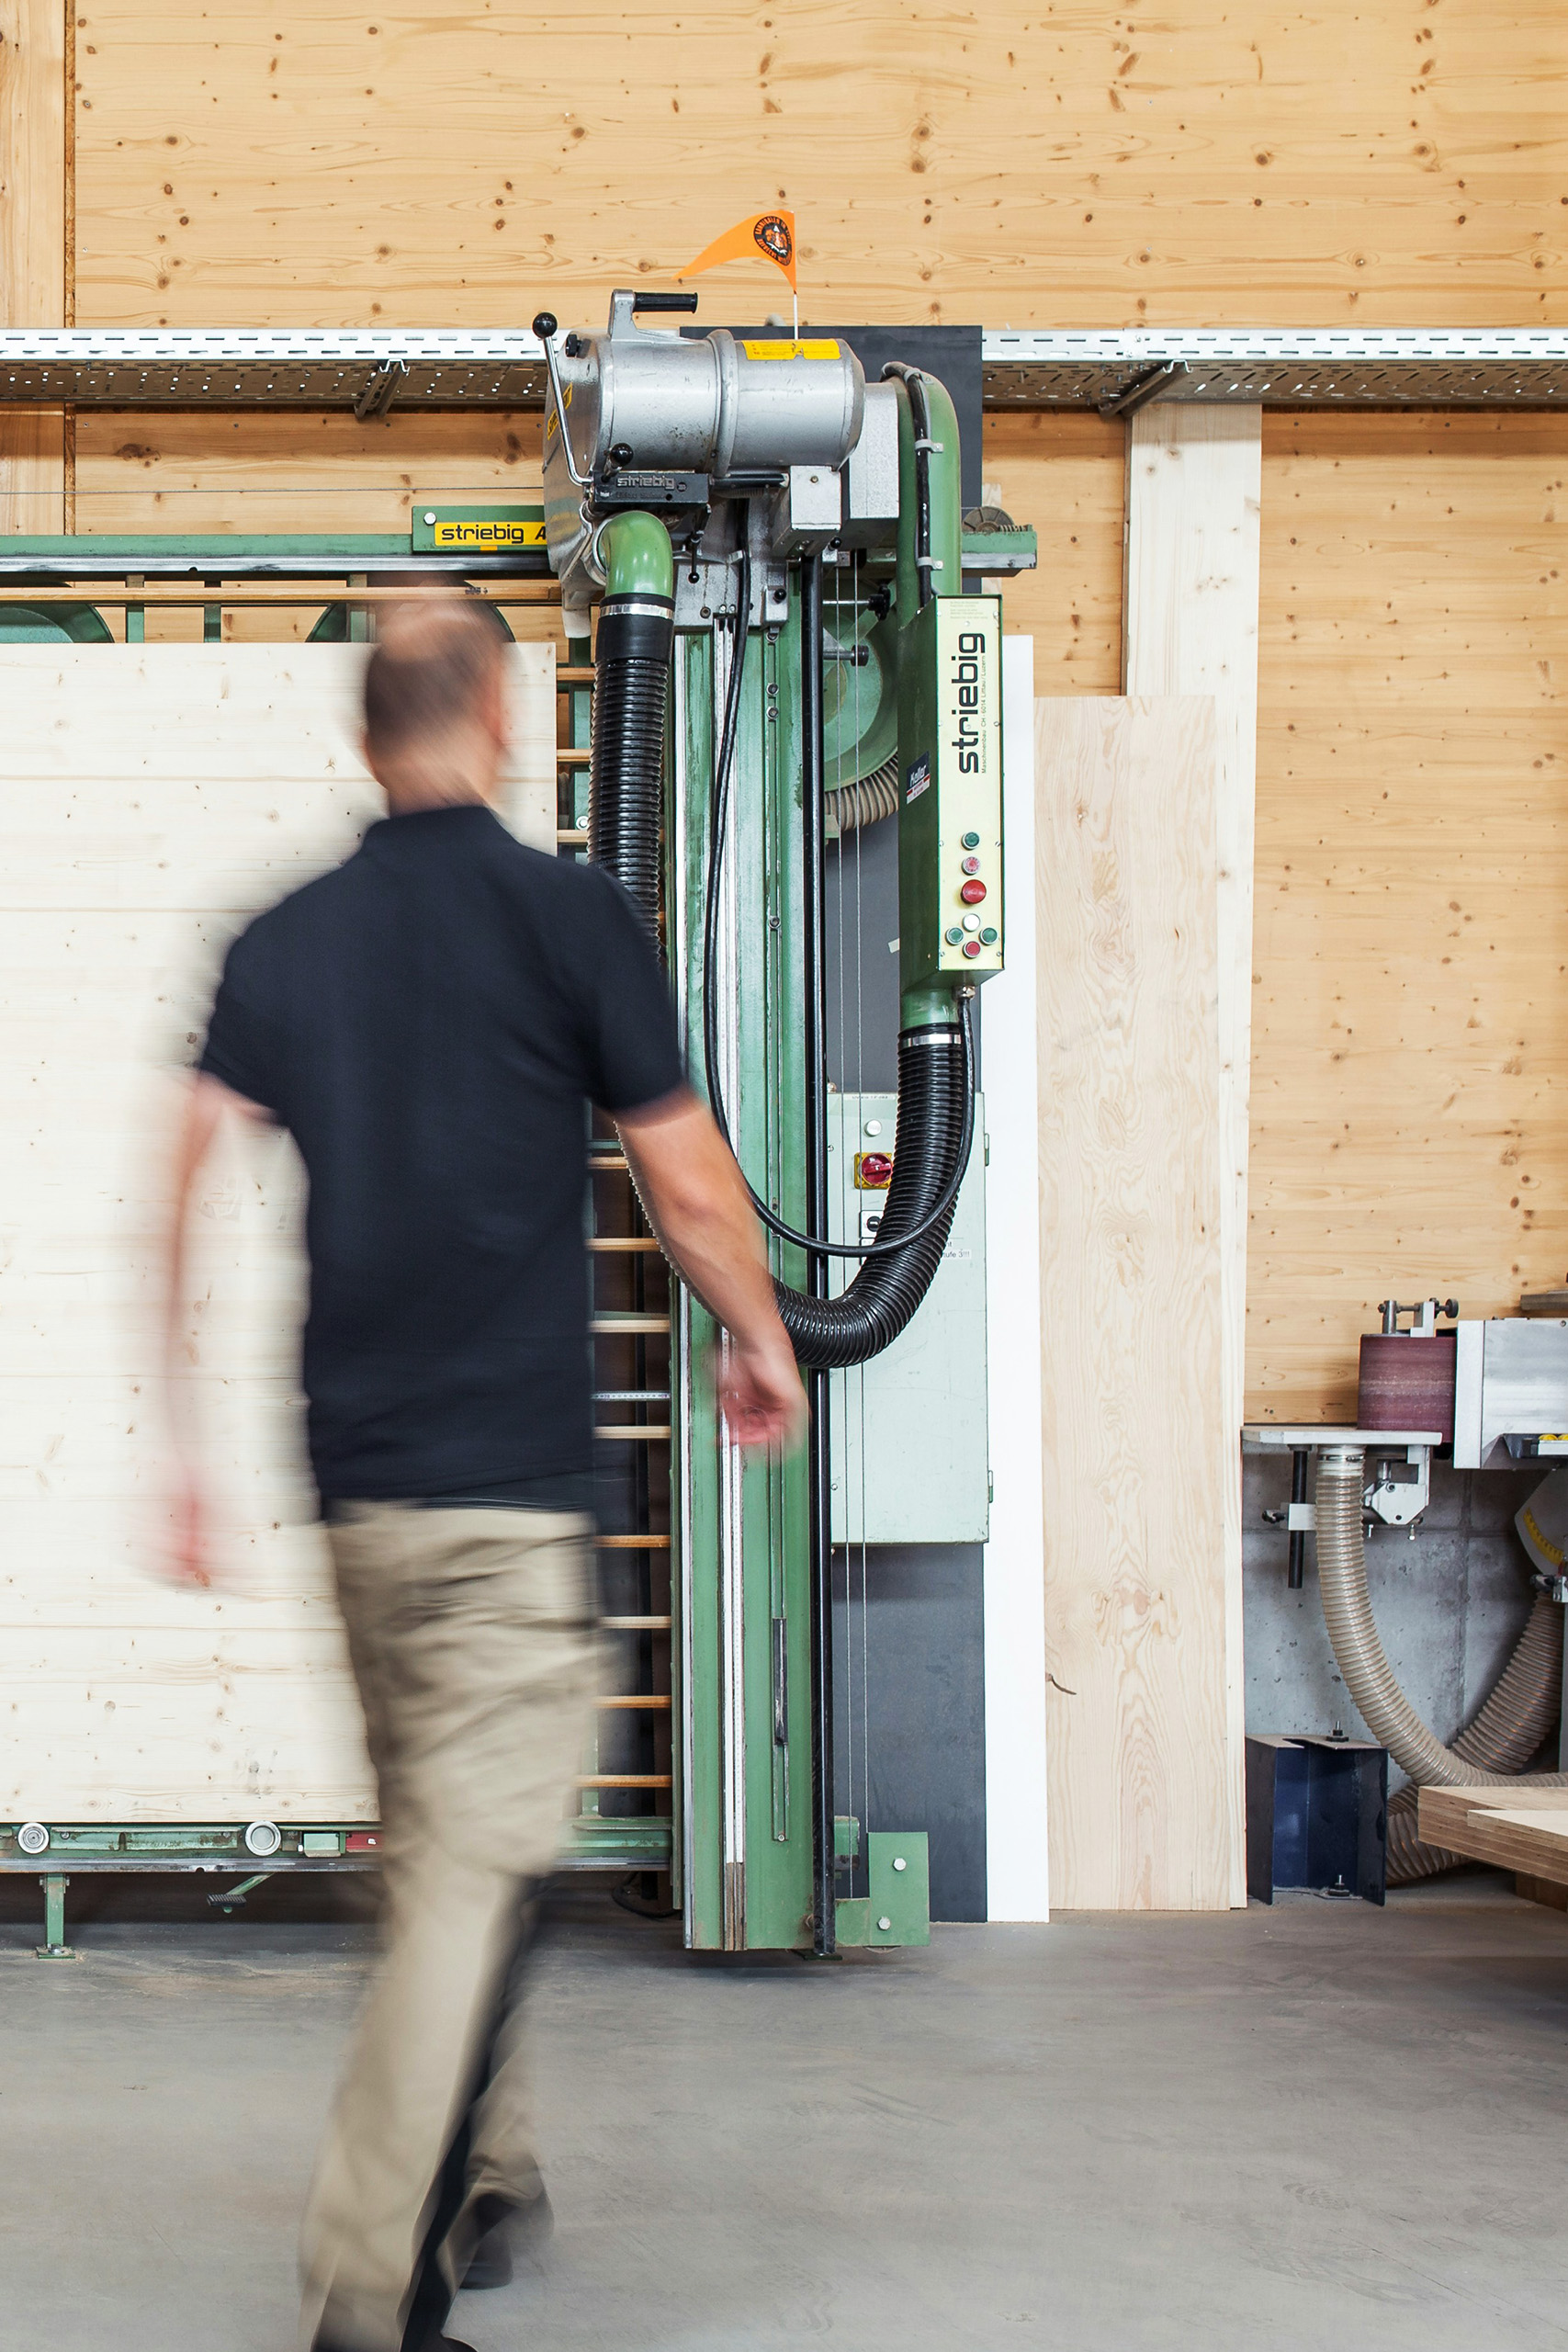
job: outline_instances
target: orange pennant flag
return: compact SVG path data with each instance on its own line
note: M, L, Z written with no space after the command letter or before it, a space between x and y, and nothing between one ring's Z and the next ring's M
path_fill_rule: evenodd
M796 286L795 217L792 210L759 213L742 220L714 241L679 275L683 277L695 275L728 260L757 253L781 269L794 289Z

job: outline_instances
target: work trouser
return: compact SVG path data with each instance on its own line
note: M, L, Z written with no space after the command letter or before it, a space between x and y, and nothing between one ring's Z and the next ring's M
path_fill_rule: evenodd
M525 2203L540 2186L528 2125L520 2011L521 1974L538 1884L553 1869L594 1702L590 1520L576 1514L370 1503L338 1506L328 1532L378 1789L386 1898L386 1953L357 2027L312 2180L302 2236L303 2343L343 2352L415 2352L437 2336L491 2199Z

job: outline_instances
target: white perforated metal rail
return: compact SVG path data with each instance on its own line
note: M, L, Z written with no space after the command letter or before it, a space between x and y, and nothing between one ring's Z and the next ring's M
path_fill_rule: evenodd
M1007 331L983 335L984 392L987 408L1118 408L1146 397L1168 401L1244 401L1287 407L1548 407L1568 403L1568 334L1550 332ZM175 407L349 408L378 414L389 408L529 408L542 405L546 385L542 345L528 332L413 331L276 333L242 330L105 332L80 330L0 332L0 403L70 403L83 407Z

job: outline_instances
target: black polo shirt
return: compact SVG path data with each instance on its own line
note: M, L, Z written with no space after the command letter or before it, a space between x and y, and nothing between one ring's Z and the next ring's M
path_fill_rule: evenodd
M373 825L355 856L257 918L230 948L199 1066L292 1132L310 1176L307 1237L312 1282L303 1363L311 1458L322 1498L429 1498L509 1487L556 1502L546 1483L587 1471L592 1449L586 1233L586 1105L629 1112L669 1096L684 1080L670 992L628 897L605 872L542 854L517 842L488 808L468 805L390 818Z

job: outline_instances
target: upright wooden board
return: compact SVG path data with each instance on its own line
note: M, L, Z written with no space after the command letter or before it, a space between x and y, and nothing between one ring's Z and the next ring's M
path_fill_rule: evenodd
M49 328L67 323L67 242L71 218L67 173L66 35L73 8L61 0L0 0L0 328ZM63 528L64 429L62 411L0 409L0 533L50 533Z
M1050 1859L1053 1908L1224 1909L1234 1900L1239 1766L1229 1735L1230 1624L1224 1568L1224 1490L1235 1443L1225 1419L1221 1319L1221 1186L1214 812L1217 759L1212 701L1186 698L1047 700L1036 704L1043 1380Z
M7 1736L0 1758L0 1819L169 1821L364 1818L373 1795L299 1438L297 1331L304 1294L297 1236L302 1180L285 1139L237 1138L209 1172L199 1204L187 1370L217 1506L226 1580L210 1594L188 1594L160 1580L169 1463L157 1317L172 1127L223 946L252 913L347 854L381 803L356 752L359 648L18 647L0 651L0 1208L1 1643L6 1658ZM537 834L544 776L553 785L553 655L520 647L513 658L519 765Z
M1235 1436L1224 1493L1230 1746L1240 1759L1245 1728L1242 1676L1242 1543L1239 1435L1245 1406L1248 1136L1257 721L1261 410L1257 407L1147 407L1134 415L1127 429L1123 688L1131 695L1208 695L1213 698L1217 758L1215 798L1219 1123L1223 1160L1220 1219L1221 1345L1226 1424ZM1238 1817L1232 1840L1238 1871L1232 1899L1245 1902L1244 1824Z

